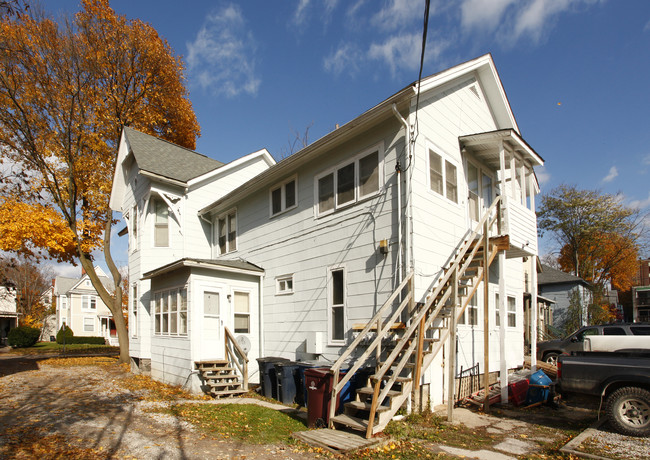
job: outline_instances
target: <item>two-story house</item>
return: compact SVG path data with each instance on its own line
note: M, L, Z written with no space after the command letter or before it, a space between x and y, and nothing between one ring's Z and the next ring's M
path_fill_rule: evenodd
M5 347L8 343L8 335L10 330L16 328L18 324L18 317L16 295L16 290L14 286L10 284L4 286L0 286L0 347Z
M538 154L523 140L491 57L486 55L413 83L295 154L190 211L191 196L179 193L177 201L166 200L161 212L171 214L176 202L185 204L185 214L178 219L192 219L196 230L185 229L171 245L177 256L141 272L140 283L146 283L150 295L139 306L139 334L151 341L151 375L166 382L189 384L196 390L201 383L193 368L195 362L228 358L225 340L229 331L250 350L247 357L277 356L295 359L318 358L335 369L350 367L347 377L335 377L333 397L361 365L375 367L370 387L358 391L368 396L332 421L377 433L411 393L427 395L433 405L448 399L457 367L479 364L507 382L507 370L523 364L524 342L523 328L524 264L535 279L537 248L535 197L539 191L533 168L544 163ZM155 237L157 209L149 204L145 209L149 235ZM123 143L118 158L118 172L130 170L128 147ZM127 188L131 194L143 176L135 173ZM537 280L531 279L530 297L535 305ZM113 210L130 209L115 199Z
M93 286L88 275L84 273L80 278L74 278L59 276L54 279L52 295L56 303L56 331L60 330L64 324L72 330L75 336L94 337L105 337L107 344L117 346L119 343L111 311L102 300ZM113 283L100 267L96 266L95 269L103 285L110 291Z

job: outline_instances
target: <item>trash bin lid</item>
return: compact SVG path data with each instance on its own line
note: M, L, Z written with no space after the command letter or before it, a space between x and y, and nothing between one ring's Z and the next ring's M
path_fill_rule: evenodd
M276 357L260 357L262 358L257 358L258 363L277 362L288 361L290 360L286 358Z
M295 366L297 367L298 363L294 361L290 361L286 360L288 361L282 361L274 363L274 364L276 367Z
M326 368L323 367L319 368L307 368L305 371L305 375L308 376L312 377L321 378L330 374L330 368Z

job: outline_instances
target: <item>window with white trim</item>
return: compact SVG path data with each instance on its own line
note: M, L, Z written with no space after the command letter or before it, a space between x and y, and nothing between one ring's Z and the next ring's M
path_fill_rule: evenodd
M499 293L495 293L495 323L497 327L500 327L500 312L499 297Z
M276 278L276 294L279 295L289 294L293 293L293 275L284 275Z
M315 178L316 198L316 213L320 216L331 213L342 207L355 203L363 199L378 193L381 185L380 162L380 150L376 149L369 153L365 152L358 156L350 162L320 175Z
M471 298L463 313L459 319L457 324L469 325L474 326L478 325L478 311L477 296L475 295L471 297Z
M59 305L60 309L67 309L68 300L66 296L60 296L59 299Z
M157 335L172 336L182 336L187 335L187 292L186 288L176 288L157 292L154 295L153 305L154 315L154 333Z
M82 309L89 310L97 309L96 308L96 297L92 295L82 295Z
M95 330L95 319L92 317L84 317L84 324L83 328L84 332L94 332Z
M250 333L250 297L248 292L240 292L234 291L234 329L235 333Z
M154 247L169 247L169 207L161 198L155 198L152 205L154 209Z
M270 190L270 215L273 216L280 214L297 206L297 182L296 177L292 177L292 178Z
M345 299L346 295L345 290L345 270L341 268L330 269L329 291L330 289L330 310L329 314L330 320L330 341L333 343L340 343L344 341L345 337Z
M133 283L131 287L131 298L130 298L132 317L131 323L128 328L130 329L133 337L138 337L138 304L139 306L137 283Z
M507 327L516 327L516 298L512 296L507 296Z
M219 250L219 254L225 254L237 250L237 217L236 210L232 210L217 219L215 228L217 244Z
M445 159L439 154L432 149L429 149L429 177L430 189L434 192L443 196L455 203L458 203L458 190L457 169L456 165Z
M131 225L129 243L130 243L130 248L131 252L137 251L138 247L138 212L137 205L133 205L131 213L130 218Z

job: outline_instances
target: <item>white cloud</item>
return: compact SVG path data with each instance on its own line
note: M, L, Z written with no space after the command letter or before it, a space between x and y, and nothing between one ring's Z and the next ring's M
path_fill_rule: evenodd
M650 31L650 21L648 21L644 27L644 32L649 31Z
M299 27L304 27L310 19L309 12L311 0L299 0L298 4L294 12L291 23ZM318 6L324 6L325 10L324 15L320 15L319 19L323 22L327 23L332 12L337 5L339 0L323 0L316 2Z
M484 29L490 31L495 30L499 25L507 7L511 5L516 0L465 0L461 6L461 25L464 30L471 29Z
M374 26L378 27L384 30L395 30L411 25L414 20L419 19L423 20L424 10L423 2L419 0L391 0L386 7L383 8L372 17L371 22Z
M547 170L545 166L535 167L535 174L537 178L539 185L542 186L548 183L549 183L551 176L550 174Z
M616 167L612 166L609 170L608 174L602 179L603 184L604 183L608 183L614 180L618 175L618 171Z
M368 51L368 58L375 60L383 60L390 67L392 75L395 75L398 68L404 68L412 70L418 68L421 51L421 34L417 33L408 33L392 36L382 43L372 43Z
M650 154L649 154L645 156L642 161L644 165L650 165Z
M255 66L255 58L256 46L252 33L247 30L246 23L240 7L234 4L229 4L215 11L207 17L193 42L187 44L188 53L187 60L190 77L204 89L218 95L222 94L228 97L233 97L243 93L256 95L262 80L256 75Z
M632 200L628 203L631 208L638 209L642 209L650 207L650 192L648 196L648 197L642 200Z
M338 75L346 71L351 74L355 74L358 70L360 61L363 57L357 47L349 43L344 43L335 52L325 58L323 62L323 66L325 70L336 75Z

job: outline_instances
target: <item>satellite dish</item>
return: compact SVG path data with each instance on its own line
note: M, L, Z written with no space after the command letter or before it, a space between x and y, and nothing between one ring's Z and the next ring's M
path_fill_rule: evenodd
M251 343L248 337L241 335L236 338L236 341L240 347L244 352L247 355L251 348Z

